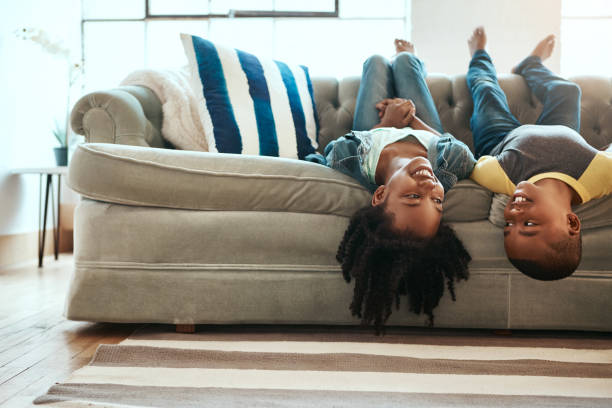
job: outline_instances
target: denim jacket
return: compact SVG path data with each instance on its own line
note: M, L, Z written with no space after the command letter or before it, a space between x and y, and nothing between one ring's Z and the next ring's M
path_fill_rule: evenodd
M324 150L324 155L314 153L306 156L305 160L325 165L352 177L373 193L378 186L370 181L362 170L364 161L370 149L372 134L368 131L353 131L329 143ZM443 186L446 193L458 180L469 177L476 163L473 155L466 145L448 133L444 133L440 138L434 139L428 149L428 159L432 165L434 173Z

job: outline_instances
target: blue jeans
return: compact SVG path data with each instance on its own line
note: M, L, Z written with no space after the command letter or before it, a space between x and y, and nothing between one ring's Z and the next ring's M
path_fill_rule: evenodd
M521 124L510 111L506 97L498 83L495 69L491 59L487 52L479 49L472 57L467 74L467 84L472 96L474 108L470 123L473 136L476 157L489 154L498 144L502 142L505 136ZM539 57L529 56L521 62L517 68L517 73L522 75L531 90L543 104L543 110L536 122L537 125L564 125L579 132L580 122L580 88L575 84L555 75L543 65Z
M417 116L427 124L441 133L443 133L442 125L434 102L425 80L426 74L424 64L413 54L406 52L401 52L390 62L384 57L377 55L368 58L364 64L355 110L353 129L361 131L371 129L380 122L378 111L375 107L377 103L386 98L398 97L412 100L415 104Z

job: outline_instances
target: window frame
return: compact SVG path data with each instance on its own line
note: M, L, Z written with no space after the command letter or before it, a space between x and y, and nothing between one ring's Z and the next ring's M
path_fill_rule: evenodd
M269 10L237 10L223 14L151 14L149 7L152 0L140 0L139 5L145 9L140 9L138 14L131 17L123 17L115 18L86 16L83 7L81 11L81 48L83 80L82 87L88 86L87 75L89 64L85 59L88 46L86 31L89 24L94 23L141 23L143 28L145 52L144 56L143 67L147 68L149 59L146 47L148 43L148 26L159 21L194 21L211 22L215 20L231 21L234 17L244 20L261 18L274 20L274 28L280 21L295 19L304 20L315 19L332 21L336 20L401 20L404 25L402 32L409 38L410 34L409 28L411 24L410 19L411 0L399 0L403 5L404 14L394 16L381 16L342 14L340 0L333 0L335 10L331 12L277 11ZM333 75L346 76L346 74L328 74Z
M322 18L332 18L339 17L339 0L334 0L334 12L308 11L286 11L264 10L231 10L226 14L211 13L205 14L151 14L149 5L150 0L145 0L145 15L144 19L152 20L157 19L186 19L209 18L262 18L271 17L275 18L279 17Z
M280 18L284 17L289 18L339 18L339 0L334 0L334 12L302 11L285 11L263 10L231 10L226 14L215 13L201 14L151 14L149 4L150 0L144 0L145 12L144 17L140 18L81 18L81 25L88 22L144 22L153 20L172 20L191 19L196 20L200 19L221 18Z

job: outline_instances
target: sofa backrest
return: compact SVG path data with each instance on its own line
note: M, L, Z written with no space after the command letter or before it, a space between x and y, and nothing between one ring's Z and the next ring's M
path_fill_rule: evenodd
M319 150L323 151L328 142L351 131L355 105L361 77L349 77L341 80L334 78L313 78L313 85L320 123ZM432 74L427 77L427 82L439 112L444 129L468 145L473 151L473 143L469 122L473 107L471 96L466 84L465 75L450 76L439 74ZM612 142L612 79L598 76L584 76L569 78L582 88L581 116L581 135L594 147L601 148ZM499 84L506 94L511 112L524 124L535 123L542 109L542 104L530 91L522 77L511 74L500 74Z

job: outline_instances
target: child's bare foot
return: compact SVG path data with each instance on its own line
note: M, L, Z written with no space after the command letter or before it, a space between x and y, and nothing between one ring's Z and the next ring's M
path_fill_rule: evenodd
M549 58L554 50L555 42L555 37L552 33L539 42L529 56L535 56L539 57L543 61ZM517 67L512 68L512 73L517 73Z
M416 54L414 44L408 41L401 39L395 39L394 42L395 47L396 51L396 55L402 52L408 52L414 54Z
M530 55L531 56L536 56L540 57L542 61L550 57L553 51L555 43L555 37L552 33L538 43Z
M478 26L474 31L468 39L468 45L471 57L476 51L480 50L484 50L486 45L487 39L484 28L483 26Z

